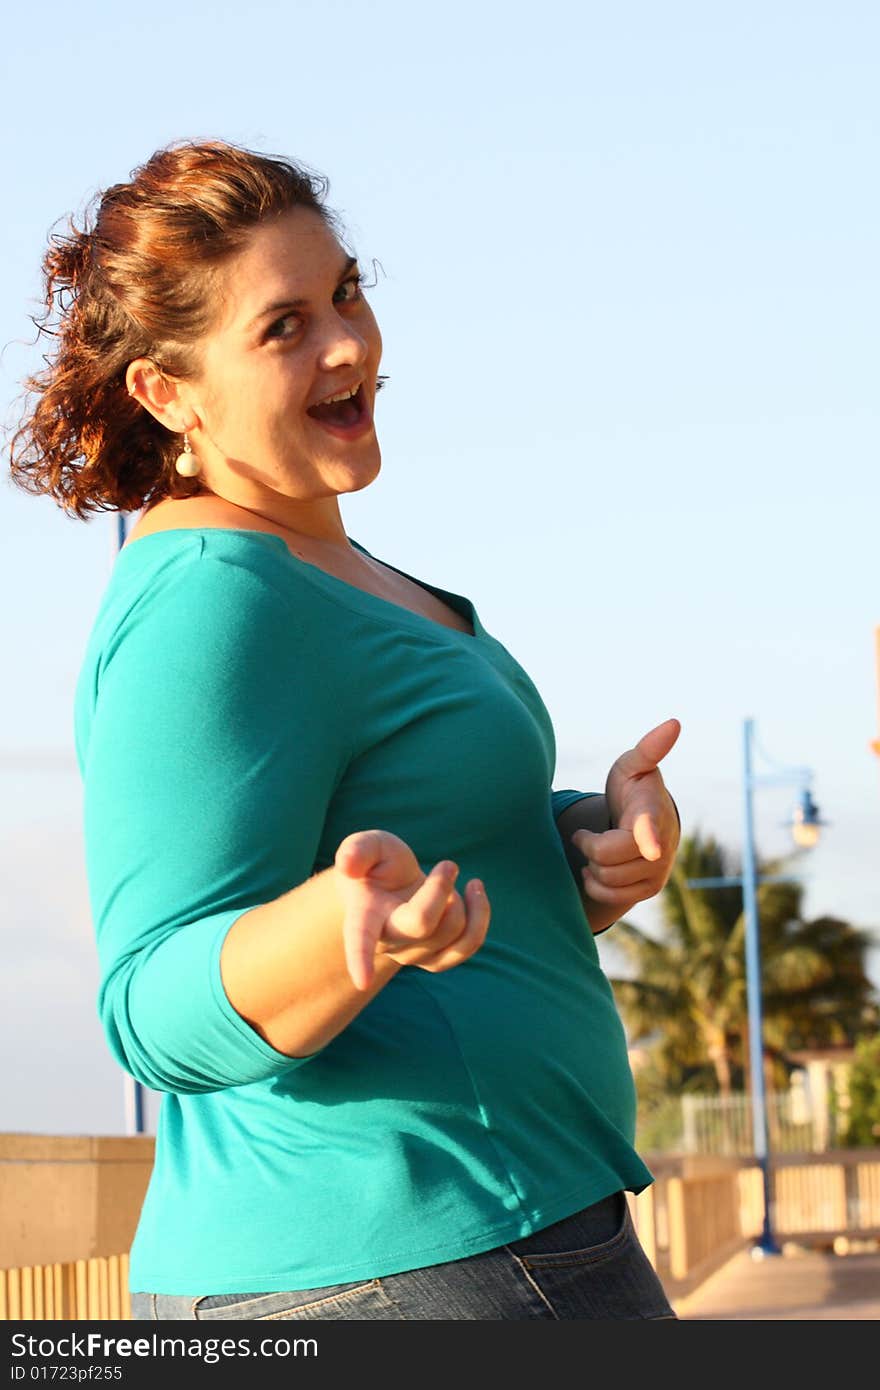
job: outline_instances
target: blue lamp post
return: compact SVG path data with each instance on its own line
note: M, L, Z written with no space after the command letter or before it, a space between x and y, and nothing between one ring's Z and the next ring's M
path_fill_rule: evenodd
M769 1137L763 1059L763 1031L759 918L757 900L758 874L754 832L753 793L757 785L801 784L801 798L788 824L796 844L803 849L815 846L824 823L808 789L813 773L807 768L778 768L775 773L756 775L753 767L754 721L749 717L743 724L743 800L744 825L743 868L742 876L689 880L689 887L742 886L744 914L750 1085L753 1123L753 1147L762 1177L763 1207L762 1231L752 1248L753 1258L782 1253L773 1235ZM762 882L787 881L787 876L762 876Z

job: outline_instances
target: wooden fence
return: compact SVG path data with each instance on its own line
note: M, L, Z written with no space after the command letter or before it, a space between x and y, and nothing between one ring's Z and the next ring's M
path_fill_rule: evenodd
M0 1270L0 1320L127 1320L131 1317L128 1284L128 1254L78 1260L74 1262Z
M3 1140L23 1136L0 1136L0 1250L18 1250L18 1258L0 1270L0 1320L129 1320L128 1253L106 1247L124 1231L133 1233L149 1170L145 1139L41 1141L52 1146L31 1163L22 1157L28 1146L4 1146ZM647 1155L645 1159L656 1180L643 1193L626 1195L639 1239L672 1301L687 1294L760 1232L762 1225L762 1182L759 1168L745 1158L699 1155ZM880 1238L880 1149L774 1156L771 1222L776 1239L829 1248L844 1237ZM94 1193L95 1205L69 1214L66 1226L58 1216L82 1190ZM55 1226L36 1227L40 1210L55 1212ZM116 1202L110 1221L102 1193ZM14 1201L17 1187L30 1198L30 1204ZM72 1240L85 1257L68 1258ZM43 1263L52 1244L60 1258ZM42 1206L35 1205L41 1186L45 1187ZM72 1182L65 1205L65 1183ZM32 1250L34 1263L24 1263Z
M748 1160L734 1157L647 1155L646 1160L656 1180L643 1194L628 1197L639 1237L671 1299L688 1293L761 1232L763 1221L763 1187L760 1169ZM816 1154L774 1155L771 1166L771 1226L776 1239L829 1250L845 1238L880 1239L880 1149L850 1149Z

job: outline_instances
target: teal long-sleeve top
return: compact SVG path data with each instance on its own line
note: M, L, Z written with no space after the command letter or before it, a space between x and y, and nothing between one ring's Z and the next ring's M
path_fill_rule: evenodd
M584 792L552 790L556 746L550 716L530 676L482 623L470 599L415 579L471 620L473 636L369 594L295 557L280 536L248 530L179 528L134 540L117 555L86 647L75 695L75 742L82 782L87 883L100 965L98 1008L110 1049L125 1071L162 1095L153 1170L130 1256L131 1290L196 1295L310 1288L385 1275L474 1254L538 1230L621 1188L639 1192L654 1180L634 1146L635 1095L622 1024L553 817ZM487 939L470 960L439 975L405 966L334 1039L307 1059L278 1053L233 1009L223 989L218 958L234 920L331 865L342 838L372 826L400 835L426 871L444 857L460 864L460 882L482 877L493 909Z

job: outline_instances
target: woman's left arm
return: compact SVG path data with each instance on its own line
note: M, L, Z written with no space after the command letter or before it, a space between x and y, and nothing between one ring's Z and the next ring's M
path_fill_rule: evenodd
M679 844L681 827L677 807L666 788L658 766L680 734L680 721L671 718L651 731L617 759L607 775L605 796L585 796L566 807L555 819L570 867L578 885L584 910L594 936L623 917L635 905L658 894L669 878Z

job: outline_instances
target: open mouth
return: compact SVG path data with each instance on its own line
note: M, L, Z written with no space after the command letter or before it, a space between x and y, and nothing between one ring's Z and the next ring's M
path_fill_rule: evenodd
M369 422L369 412L362 381L355 389L348 389L324 400L308 408L306 413L314 420L326 427L346 434L357 431L360 427Z

